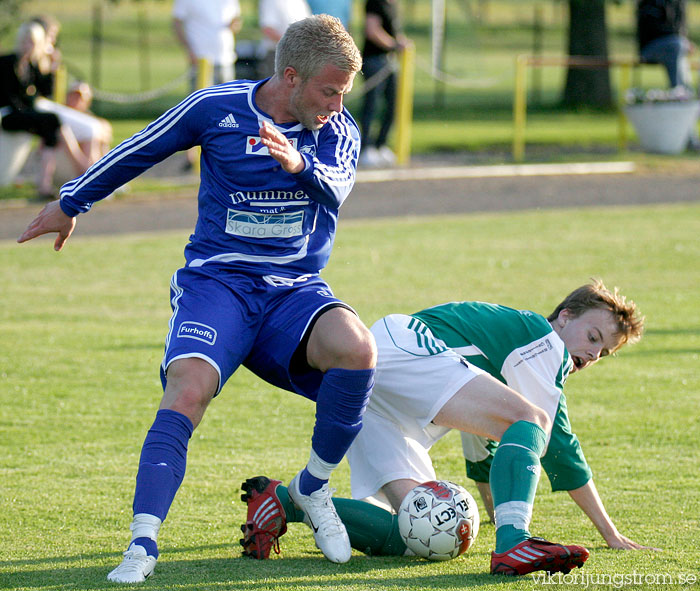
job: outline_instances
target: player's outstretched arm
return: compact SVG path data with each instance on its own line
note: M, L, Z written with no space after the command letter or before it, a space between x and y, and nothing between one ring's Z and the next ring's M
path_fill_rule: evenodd
M601 500L592 478L587 483L580 488L568 491L571 497L590 519L599 531L609 547L614 549L631 550L653 550L657 551L660 549L641 545L620 534L608 514Z
M73 232L76 222L75 218L65 214L61 208L59 201L53 201L45 206L33 221L28 226L22 235L18 238L17 242L22 243L44 234L55 232L59 233L54 243L54 250L59 251L62 249L64 244Z

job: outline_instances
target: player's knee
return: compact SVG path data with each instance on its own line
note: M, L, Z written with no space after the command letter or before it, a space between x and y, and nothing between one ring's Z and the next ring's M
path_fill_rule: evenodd
M352 315L351 321L347 321L348 315L342 324L334 324L328 323L322 326L320 321L312 333L307 349L307 357L310 365L323 371L333 368L356 370L372 369L376 366L377 352L374 337L359 319Z
M524 400L523 404L512 406L508 426L520 421L530 422L539 426L543 431L548 432L551 430L551 420L548 414L540 408Z
M539 426L545 433L549 433L551 430L551 419L549 415L545 411L540 408L532 406L531 416L528 420L533 423Z
M179 360L171 364L167 372L167 382L161 406L181 413L188 417L196 427L199 423L209 403L217 391L218 383L218 373L208 363L200 359L193 358Z
M202 419L208 405L213 396L205 396L199 391L192 389L185 389L180 391L176 397L171 397L162 401L160 408L162 409L166 408L178 412L185 416L191 421L194 428L198 426Z
M376 366L377 352L375 341L373 335L364 325L359 325L352 333L344 344L343 348L338 353L338 366L347 369L354 369L358 370L374 368Z
M351 353L353 359L358 366L358 369L369 369L376 367L377 357L377 349L374 337L370 331L362 324L359 330L355 337Z

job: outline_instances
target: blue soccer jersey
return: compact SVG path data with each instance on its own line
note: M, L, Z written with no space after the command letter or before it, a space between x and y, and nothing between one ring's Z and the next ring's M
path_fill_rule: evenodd
M200 145L202 150L197 225L185 250L187 266L194 267L216 263L251 272L289 277L317 273L327 264L336 231L338 210L354 184L360 140L357 124L346 110L334 116L319 130L309 131L299 123L277 124L255 105L256 90L266 81L235 81L195 92L138 133L121 143L82 175L61 187L61 208L70 217L88 211L93 203L101 199L148 168L176 152ZM263 120L275 126L303 156L306 168L296 175L285 172L260 141L259 130Z

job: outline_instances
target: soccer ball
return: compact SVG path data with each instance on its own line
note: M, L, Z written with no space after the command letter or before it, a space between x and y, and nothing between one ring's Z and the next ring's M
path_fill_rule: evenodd
M478 508L474 499L463 487L449 481L430 481L417 486L406 495L398 511L399 533L409 549L417 555L430 560L442 561L452 559L466 552L472 545L477 537L480 521Z

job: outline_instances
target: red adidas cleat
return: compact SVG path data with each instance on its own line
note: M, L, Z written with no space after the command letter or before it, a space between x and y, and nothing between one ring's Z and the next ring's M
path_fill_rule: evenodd
M248 506L246 523L240 526L245 537L239 541L243 548L243 555L258 559L268 559L272 548L279 555L279 539L287 530L285 512L275 492L281 481L277 480L272 480L264 476L258 476L247 480L241 485L244 492L240 497Z
M582 567L589 556L588 550L582 546L572 545L567 546L549 542L541 538L531 537L505 552L500 554L493 552L491 556L491 574L499 574L513 576L524 575L535 571L542 570L549 572L558 572L569 573L573 567Z

